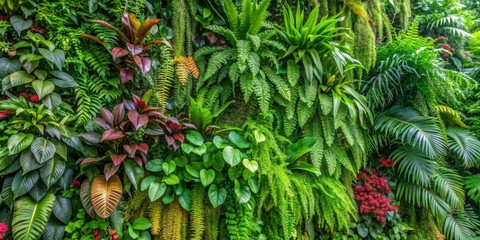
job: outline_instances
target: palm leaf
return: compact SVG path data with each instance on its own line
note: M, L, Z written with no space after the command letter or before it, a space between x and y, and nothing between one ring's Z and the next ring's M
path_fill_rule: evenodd
M463 178L454 171L441 166L433 178L433 185L436 192L453 208L459 209L463 209L465 201L465 194L463 188Z
M458 129L452 128L448 128L447 130L449 151L450 149L456 156L463 161L465 167L471 167L478 163L478 161L480 158L480 142L473 133L467 130Z
M395 166L399 172L399 176L408 181L418 185L426 187L430 186L431 178L435 172L437 168L437 163L426 156L422 151L417 148L409 147L400 147L392 153L390 157L395 161Z
M48 193L40 202L36 202L31 198L26 196L21 198L15 202L12 224L13 226L12 232L15 239L29 240L40 239L44 232L49 218L51 214L53 207L55 199L55 195Z
M468 190L467 195L472 199L478 203L480 203L480 174L476 174L478 175L474 175L468 176L464 178L464 182L466 190Z
M443 232L448 240L463 240L476 239L477 234L475 232L475 226L470 222L468 217L464 214L450 214L446 219L443 228Z

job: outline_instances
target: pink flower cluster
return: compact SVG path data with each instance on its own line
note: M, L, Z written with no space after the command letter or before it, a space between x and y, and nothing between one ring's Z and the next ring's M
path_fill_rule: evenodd
M71 183L72 187L77 188L81 186L81 182L79 180L75 179L71 181Z
M388 158L385 158L383 157L379 159L380 165L382 167L390 168L393 167L394 163L394 161Z
M454 48L452 47L447 43L442 43L444 44L440 44L440 47L446 50L447 50L452 53L454 52ZM443 53L442 51L442 56L444 57L448 57L449 55L449 53L444 51Z
M8 231L8 225L6 223L2 222L0 222L0 239L3 239L5 235Z
M363 172L360 172L357 179L360 185L354 187L355 198L360 205L359 210L361 214L366 214L373 213L375 217L379 222L384 223L386 222L386 216L389 211L398 211L398 207L391 204L391 200L386 196L391 192L391 188L389 186L387 181L384 176L380 177L375 173L371 175L368 175Z

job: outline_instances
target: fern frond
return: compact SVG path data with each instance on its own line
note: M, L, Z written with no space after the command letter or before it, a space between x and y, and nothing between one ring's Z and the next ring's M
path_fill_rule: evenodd
M291 97L290 89L284 79L275 73L272 69L267 66L263 67L263 71L270 81L276 88L276 89L281 96L287 100L290 101Z

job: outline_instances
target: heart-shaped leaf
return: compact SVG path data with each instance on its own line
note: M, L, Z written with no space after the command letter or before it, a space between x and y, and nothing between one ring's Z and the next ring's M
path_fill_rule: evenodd
M11 87L20 86L31 82L35 80L35 77L31 75L30 75L25 71L20 71L14 72L8 76L11 84Z
M159 179L155 179L154 182L153 180L149 186L148 193L150 201L152 202L157 200L165 193L167 186L165 183L161 182L161 180Z
M129 111L128 113L128 117L130 121L134 126L137 131L139 128L148 124L148 116L144 115L145 114L140 114L136 111Z
M111 54L113 58L113 60L115 60L124 56L128 55L129 51L125 49L118 47L116 47L112 49L112 53Z
M21 66L21 64L19 60L18 59L0 58L0 78L2 78L16 71L20 70Z
M111 163L109 163L104 166L104 174L107 181L114 175L115 175L118 170L119 170L120 166L121 165L115 165Z
M218 188L217 185L213 184L209 187L208 193L209 199L214 208L215 208L221 205L225 202L227 196L227 192L225 188L221 187L222 188Z
M192 206L193 202L193 199L191 191L189 189L185 189L181 195L179 197L179 202L180 204L185 210L190 211L191 211Z
M165 177L163 179L162 177L162 182L164 182L169 185L173 185L178 184L180 180L179 180L178 176L177 176L173 174L170 175Z
M151 66L151 62L149 58L140 57L138 55L134 57L134 60L136 64L139 68L143 75L146 75L150 70Z
M186 136L187 139L193 144L197 146L199 146L203 145L204 141L204 140L202 136L199 132L195 131L190 131Z
M54 70L56 71L50 71L50 75L51 74L57 78L50 80L57 86L63 88L78 87L78 85L77 83L70 74L67 73L62 71L58 71Z
M27 29L32 26L32 20L24 20L22 17L18 16L12 16L10 19L10 23L14 29L18 34L19 35L21 35L21 32Z
M56 151L56 149L55 145L51 142L42 137L39 137L34 140L33 141L30 146L31 151L35 157L35 158L39 164L42 164L53 157Z
M94 209L98 216L105 218L109 217L115 210L120 202L123 192L123 186L120 179L117 175L112 176L107 182L104 175L99 175L93 179L91 186L91 190L90 195L92 205Z
M49 187L50 187L58 181L62 176L65 170L66 166L66 165L65 161L61 160L59 157L55 156L55 157L47 161L40 169L40 175L42 179L49 189Z
M240 204L241 203L245 203L249 201L251 197L251 192L249 187L247 186L241 186L240 182L237 180L235 180L235 185L234 189L235 193L239 199Z
M234 166L238 165L241 161L242 155L241 151L230 146L228 146L224 148L223 153L223 157L224 159L229 165Z
M141 45L134 45L130 43L128 43L126 44L128 49L133 56L134 54L134 56L139 54L143 52L143 46Z
M30 150L27 150L23 151L20 157L20 164L24 173L27 173L33 170L39 169L42 166L36 160L33 154Z
M207 186L212 183L215 178L215 171L213 169L205 170L207 169L202 169L200 172L200 178L202 185L206 187Z
M28 173L23 174L23 171L18 171L14 178L11 186L13 193L13 197L16 198L25 194L29 192L37 182L39 179L39 175L37 171L32 171Z
M228 136L229 140L237 146L237 147L242 148L247 148L249 147L249 143L239 134L234 131L231 131Z
M140 217L136 219L135 220L132 225L133 229L138 230L145 230L149 229L152 225L148 219L144 217Z
M34 139L34 135L30 134L19 133L14 135L13 135L8 139L7 146L10 155L16 154L21 152L23 150L30 146Z
M42 101L45 106L50 110L52 110L60 105L62 102L61 96L57 93L55 92L53 92L43 98Z
M54 91L55 87L55 86L51 81L45 80L47 81L36 80L32 82L32 86L40 99L44 98L46 96Z
M40 54L50 61L50 62L54 63L56 67L60 70L61 70L65 60L65 55L63 51L59 49L55 49L54 51L51 51L47 49L41 48L37 49L39 50Z
M110 156L111 160L113 161L114 165L118 166L119 165L124 161L127 156L126 154L119 154L111 153Z
M170 161L170 162L167 163L167 162L162 163L162 167L166 175L168 175L174 172L176 168L176 163L174 161Z
M154 176L150 176L146 177L142 180L141 185L141 191L145 191L149 189L150 185L154 180L158 179L158 177Z
M257 171L258 169L258 164L257 162L253 160L254 161L250 161L247 159L243 159L243 161L242 162L245 167L253 173Z
M133 79L134 76L134 72L131 70L127 68L121 68L120 71L120 78L122 83L125 83Z

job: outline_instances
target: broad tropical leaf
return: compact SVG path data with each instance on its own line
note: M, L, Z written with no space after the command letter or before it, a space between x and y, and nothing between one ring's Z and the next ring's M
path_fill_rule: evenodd
M55 199L55 195L48 193L40 202L36 202L29 197L23 197L16 201L15 204L12 223L13 229L12 228L13 235L15 239L29 240L33 240L40 239L44 232L49 218L51 214L53 207Z
M123 192L123 186L121 182L119 177L116 175L112 176L107 182L104 175L99 175L93 179L91 186L90 196L92 205L94 210L100 217L105 218L109 217L115 210L120 202Z

